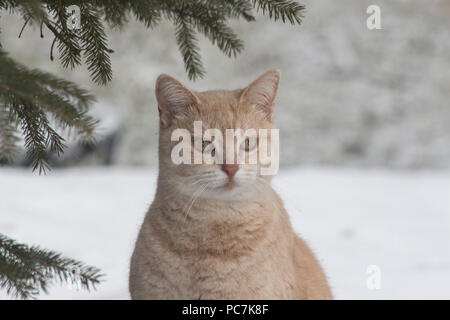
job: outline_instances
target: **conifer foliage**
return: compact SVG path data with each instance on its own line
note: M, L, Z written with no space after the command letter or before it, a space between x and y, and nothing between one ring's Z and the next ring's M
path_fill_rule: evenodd
M6 12L16 15L23 21L17 24L19 37L31 25L37 26L41 37L51 35L53 40L49 49L51 61L57 55L62 66L67 69L73 69L85 64L93 83L104 86L113 78L111 56L114 52L109 46L105 30L107 26L114 30L124 28L131 19L135 19L150 31L164 19L174 24L175 38L189 78L195 80L206 75L202 64L198 44L198 34L205 36L228 57L235 57L243 50L244 44L228 25L228 21L242 19L248 22L254 21L256 14L267 15L271 20L300 25L304 8L294 0L97 0L90 1L78 0L0 0L0 18ZM9 162L19 153L19 143L24 143L27 154L31 161L33 170L44 172L49 168L48 153L62 154L66 144L61 132L70 132L82 141L94 144L97 121L86 114L95 99L89 92L70 82L48 73L29 68L15 61L7 52L7 48L3 47L0 39L0 164ZM76 261L65 258L57 253L18 243L0 234L0 288L15 296L22 298L34 297L41 291L46 291L51 281L58 280L63 282L72 281L71 268L79 268L82 288L89 289L100 282L100 271ZM73 14L68 8L74 5L80 10L79 26L72 28Z
M55 252L21 244L0 234L0 288L6 290L7 294L24 299L33 298L42 291L47 293L49 285L55 282L66 283L70 284L73 289L85 289L89 290L94 287L100 282L102 275L99 269L85 265L75 260L63 257L61 254Z
M143 23L144 27L152 29L163 19L173 22L177 43L190 80L194 80L204 76L205 70L202 64L196 34L203 34L228 57L236 56L243 50L243 43L238 36L226 23L231 19L243 19L249 22L255 20L255 13L260 13L272 19L293 24L300 24L304 7L295 1L289 0L127 0L120 1L108 0L81 1L77 0L0 0L0 15L7 10L23 19L19 37L31 23L39 27L41 37L48 34L53 38L49 56L52 61L57 50L61 65L65 68L74 69L84 62L93 82L100 85L106 85L112 78L112 68L110 56L114 51L109 47L104 25L119 29L122 28L133 18ZM16 62L4 51L0 51L0 122L0 162L10 160L17 153L18 131L22 131L25 137L25 146L34 168L42 172L49 168L47 160L48 151L59 154L63 152L65 147L64 140L55 128L74 129L76 137L93 142L96 122L85 114L94 98L76 85L49 74L28 68ZM74 15L67 9L74 4L80 9L79 21L80 25L76 28L69 28ZM0 50L8 50L0 46ZM43 32L47 28L50 32Z

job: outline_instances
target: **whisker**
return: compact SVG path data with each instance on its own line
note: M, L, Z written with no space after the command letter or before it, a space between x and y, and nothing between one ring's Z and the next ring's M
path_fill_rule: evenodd
M209 174L204 174L193 176L186 178L186 182L191 185L194 186L200 183L207 182L211 180L216 177L216 174L214 173L207 173Z
M201 191L197 193L197 194L193 199L188 209L185 213L185 215L184 224L185 224L189 213L192 207L195 202L200 196L207 188L209 184L208 182L207 184L205 184L203 188L199 190Z

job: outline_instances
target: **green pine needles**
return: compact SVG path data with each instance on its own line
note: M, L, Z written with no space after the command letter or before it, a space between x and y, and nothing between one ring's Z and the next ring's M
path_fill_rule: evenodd
M57 52L61 65L67 69L73 69L84 64L94 84L105 85L111 81L113 75L110 55L114 52L109 46L105 26L120 30L132 19L139 21L146 28L151 30L163 20L167 20L174 25L175 36L189 79L194 80L205 76L205 69L202 63L197 38L200 33L228 57L235 57L244 49L244 44L228 25L228 21L243 19L248 22L255 21L255 13L265 15L275 21L297 25L301 24L304 7L293 0L95 0L91 1L77 0L0 0L0 16L6 12L18 15L24 21L17 24L18 36L30 25L38 26L42 38L44 29L49 30L53 40L49 49L51 61ZM77 85L48 73L29 68L16 62L2 45L0 40L0 165L12 161L20 152L19 144L24 144L33 169L43 174L49 168L49 153L59 155L64 152L66 146L63 133L73 133L80 141L94 143L97 121L87 114L95 98ZM48 289L49 285L56 280L69 283L75 280L71 270L78 269L81 288L90 289L100 282L99 270L62 256L57 253L17 243L0 234L0 289L5 289L11 295L22 298L31 298ZM67 9L74 4L79 11L79 22L74 29L74 14Z
M0 234L0 288L4 289L8 295L19 298L26 299L34 298L42 291L47 293L50 285L54 283L65 283L74 289L84 289L89 290L95 288L100 282L103 276L97 268L87 266L82 263L75 260L63 257L61 254L55 252L21 244Z
M133 18L143 23L144 27L152 29L163 19L173 22L176 39L189 79L195 80L205 75L197 42L197 34L202 34L221 50L227 57L236 57L243 49L244 45L237 35L226 23L232 19L243 19L250 22L255 20L254 12L266 15L273 20L297 24L301 23L304 7L295 1L289 0L126 0L121 1L107 0L86 1L66 0L0 0L0 11L8 11L21 17L23 22L19 35L31 24L39 26L41 37L45 28L51 32L53 39L50 49L50 59L54 60L54 54L58 50L60 63L64 68L73 69L84 63L93 82L99 85L106 85L112 78L111 55L113 51L108 45L105 24L113 28L121 29ZM23 133L25 147L33 169L43 173L49 168L48 159L49 153L62 154L66 145L60 132L75 132L75 136L83 141L95 142L95 120L86 115L94 98L74 84L37 70L30 70L16 62L3 51L0 41L0 164L8 162L18 154L17 144L21 141L18 131ZM74 17L67 9L74 4L79 8L80 25L75 28L69 27Z
M87 115L87 111L94 98L85 90L78 88L75 84L56 77L51 74L35 70L30 70L11 59L4 52L0 52L0 140L0 159L7 160L12 158L18 152L17 147L18 137L17 132L19 128L24 134L24 142L29 156L32 160L33 170L45 171L48 166L47 160L48 150L60 154L65 150L64 138L51 125L55 125L62 129L72 129L80 137L87 141L93 142L96 121ZM52 122L48 118L50 114Z

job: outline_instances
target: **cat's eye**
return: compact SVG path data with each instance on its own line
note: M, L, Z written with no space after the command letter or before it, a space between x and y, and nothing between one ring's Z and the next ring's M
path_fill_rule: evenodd
M203 140L202 143L202 152L204 152L208 153L212 151L214 151L214 146L212 142L210 141Z
M199 140L196 144L194 141L194 148L199 151L203 153L213 153L215 148L214 143L213 145L212 141L205 140L201 140L201 138L198 139L202 141L200 142ZM200 146L201 148L201 150L197 147Z
M247 152L252 150L256 147L257 143L257 141L256 137L252 137L248 138L245 138L244 142L243 140L240 146L240 149L245 151Z

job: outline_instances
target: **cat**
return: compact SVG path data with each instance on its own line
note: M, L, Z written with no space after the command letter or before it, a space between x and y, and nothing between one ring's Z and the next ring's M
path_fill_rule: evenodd
M129 283L131 299L332 299L332 295L322 268L305 242L294 233L289 218L281 200L270 185L270 176L259 174L262 163L250 164L174 164L171 158L172 149L177 142L171 139L172 132L179 127L193 131L193 122L200 119L205 128L217 128L223 131L232 128L273 128L274 101L277 93L280 79L280 71L275 69L266 72L244 89L197 92L190 90L173 77L164 74L159 76L156 83L156 95L160 120L159 151L159 173L155 198L147 213L139 233L131 260ZM248 140L244 144L247 153Z

